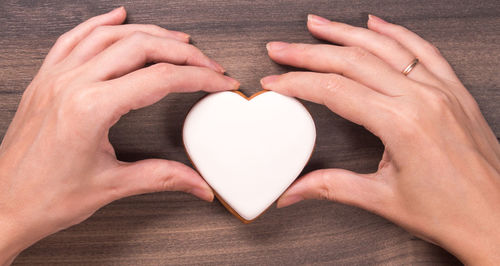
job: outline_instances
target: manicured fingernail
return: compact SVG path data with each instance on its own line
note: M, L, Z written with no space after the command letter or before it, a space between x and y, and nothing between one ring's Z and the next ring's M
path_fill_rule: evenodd
M309 14L308 17L308 21L312 23L312 24L319 25L324 25L330 23L331 21L325 18L315 15Z
M120 6L120 7L114 9L109 12L109 14L113 13L117 13L124 9L124 6Z
M286 196L279 199L277 203L277 208L281 208L286 207L301 201L305 199L299 195L292 195L290 196Z
M270 42L266 44L266 49L269 51L278 51L283 49L289 46L291 44L284 42Z
M374 15L370 14L368 15L369 19L369 20L380 23L387 23L386 21Z
M225 69L215 61L210 59L210 64L211 68L218 72L223 73L225 72Z
M231 83L233 87L231 90L237 90L239 88L240 84L238 81L228 76L226 76L224 75L223 77L230 82L231 82Z
M278 80L280 76L278 75L273 75L269 76L262 78L260 82L262 87L265 88L273 83Z
M194 188L190 193L206 201L211 202L213 201L213 193L211 190L207 189L198 188Z

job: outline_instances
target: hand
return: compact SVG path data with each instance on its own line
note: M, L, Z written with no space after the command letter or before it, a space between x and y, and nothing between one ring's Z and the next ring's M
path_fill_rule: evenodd
M294 183L278 200L278 207L288 206L304 199L328 199L360 207L376 213L400 225L419 237L442 246L454 254L465 263L494 263L500 261L500 145L482 115L477 104L456 76L447 62L433 46L412 32L400 26L388 23L371 15L366 29L330 21L310 14L307 26L314 36L343 46L327 45L291 44L273 41L267 45L269 56L276 62L318 72L292 72L277 76L270 76L261 80L263 88L323 104L339 115L370 130L384 142L385 150L377 172L370 174L361 174L339 169L320 170L309 173ZM401 71L416 57L421 60L406 77Z
M48 235L83 221L101 207L117 199L132 195L160 191L171 191L176 190L188 192L208 201L213 200L213 191L194 170L178 162L156 159L127 163L118 161L108 138L108 130L123 115L132 110L153 104L171 92L234 90L239 86L238 82L223 75L224 69L189 43L189 35L150 25L120 25L127 15L123 7L112 12L92 18L60 37L47 56L39 72L25 91L16 114L0 146L0 263L9 263L21 250ZM144 68L145 63L155 64Z

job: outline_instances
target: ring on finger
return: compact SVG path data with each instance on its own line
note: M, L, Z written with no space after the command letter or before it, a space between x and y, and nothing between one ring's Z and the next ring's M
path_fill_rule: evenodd
M414 68L418 63L419 62L418 58L415 58L402 72L405 76L409 74Z

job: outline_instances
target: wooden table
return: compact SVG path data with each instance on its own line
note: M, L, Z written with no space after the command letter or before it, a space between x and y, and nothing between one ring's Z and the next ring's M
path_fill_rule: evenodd
M484 1L316 1L179 1L21 1L1 0L0 5L0 137L4 134L15 112L18 101L56 38L85 19L124 4L129 12L128 23L148 23L187 32L193 36L194 44L225 67L229 75L241 81L243 91L249 95L259 90L259 79L267 74L282 73L290 69L273 63L266 55L265 43L273 40L318 43L306 30L306 14L312 13L359 26L364 25L369 12L408 27L438 46L475 97L496 135L500 137L500 5L498 0ZM219 264L410 264L459 264L455 258L440 248L422 241L382 218L360 209L330 202L308 201L283 209L272 208L251 225L244 225L223 208L219 202L206 203L186 194L165 192L122 199L103 208L85 222L44 239L21 254L15 263L56 265L79 264L106 265ZM181 141L181 125L189 109L204 93L170 95L155 105L128 114L112 129L110 137L120 159L130 161L153 157L166 158L188 163ZM342 119L322 106L306 103L316 121L318 134L316 151L305 171L328 167L338 167L363 172L375 171L384 147L379 140L361 127Z

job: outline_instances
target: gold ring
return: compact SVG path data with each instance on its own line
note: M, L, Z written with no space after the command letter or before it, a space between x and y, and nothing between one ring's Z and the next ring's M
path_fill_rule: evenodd
M412 71L419 61L418 58L415 58L402 72L405 76L409 74Z

